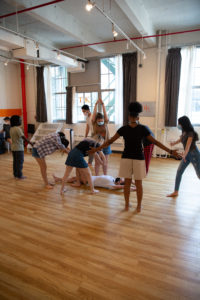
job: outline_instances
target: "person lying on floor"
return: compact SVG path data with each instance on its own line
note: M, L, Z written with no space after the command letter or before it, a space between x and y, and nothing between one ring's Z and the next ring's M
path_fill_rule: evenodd
M101 175L99 176L91 176L92 178L92 182L94 187L98 187L107 188L113 190L124 189L124 179L118 177L116 178L112 177L114 176L106 175ZM71 186L75 187L79 187L83 184L87 185L88 184L87 179L84 172L78 168L76 168L76 176L72 177L67 179L66 183L71 183ZM53 174L53 179L54 177L55 182L61 182L62 180L62 178L58 177ZM134 191L136 190L135 186L133 186L132 185L131 190Z

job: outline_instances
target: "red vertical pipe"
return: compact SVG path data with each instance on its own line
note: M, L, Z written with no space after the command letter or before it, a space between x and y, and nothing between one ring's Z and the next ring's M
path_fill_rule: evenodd
M26 138L28 137L27 122L27 116L26 99L26 95L25 78L25 71L24 64L22 63L20 63L21 75L21 81L22 95L22 99L23 115L24 132L24 134ZM25 60L19 60L23 62Z

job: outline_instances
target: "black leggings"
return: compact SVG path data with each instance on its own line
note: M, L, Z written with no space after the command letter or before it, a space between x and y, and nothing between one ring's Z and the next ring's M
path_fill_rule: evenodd
M14 177L19 178L21 178L23 175L22 171L23 167L24 157L24 151L12 151L13 159L13 173Z

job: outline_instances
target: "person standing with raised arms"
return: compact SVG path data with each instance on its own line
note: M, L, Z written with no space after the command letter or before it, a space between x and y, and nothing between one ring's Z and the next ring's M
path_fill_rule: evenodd
M131 188L132 176L133 176L135 180L137 199L137 212L141 212L141 206L143 195L143 191L142 180L146 177L145 163L142 142L145 137L152 143L169 153L177 157L179 156L177 152L168 148L152 137L150 132L143 124L138 124L139 119L139 115L142 111L142 105L138 102L131 102L128 107L129 115L129 124L119 128L115 135L99 147L95 149L92 149L88 152L93 153L99 151L105 147L107 147L115 141L121 136L124 138L125 143L125 147L123 151L121 160L120 164L119 177L124 177L125 179L124 195L125 203L125 210L129 210L130 186Z

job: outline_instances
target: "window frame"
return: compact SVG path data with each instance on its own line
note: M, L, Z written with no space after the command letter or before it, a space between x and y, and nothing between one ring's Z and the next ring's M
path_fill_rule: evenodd
M65 81L65 86L65 90L68 85L68 76L67 67L63 66L51 66L52 70L54 68L64 68L65 70L66 77L62 77L58 78L59 77L53 77L51 74L51 81L55 81L55 82L59 80L63 83L62 81L66 80ZM57 92L53 92L53 87L52 85L51 92L52 98L56 95L65 95L65 100L67 94L66 90L64 91ZM66 115L64 119L56 118L55 120L52 114L52 117L53 123L65 123L66 119ZM52 99L53 104L53 107L55 111L59 108L55 105L54 101L57 102L54 100ZM67 108L65 105L64 109L62 106L61 109L62 111L65 110L65 114L66 114L66 110ZM54 74L56 75L56 69ZM66 101L65 104L66 105ZM57 113L56 114L57 116Z
M114 92L115 95L114 98L115 96L114 105L115 108L116 94L116 85L114 89L113 88L111 89L105 88L107 89L102 89L102 83L101 78L102 80L101 76L104 75L108 75L113 73L111 72L112 73L108 73L106 74L101 72L101 62L103 59L107 59L114 58L115 60L115 65L116 63L116 56L114 55L115 56L111 55L113 56L108 56L100 58L99 62L100 64L99 68L100 82L100 92L101 98L103 98L102 95L103 92ZM115 124L115 111L114 113L114 121L110 121L110 117L108 115L109 121L110 124ZM115 77L115 85L116 83L116 71L114 75ZM109 107L105 105L105 108Z

